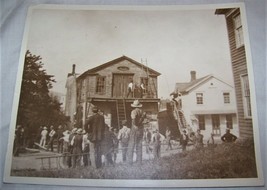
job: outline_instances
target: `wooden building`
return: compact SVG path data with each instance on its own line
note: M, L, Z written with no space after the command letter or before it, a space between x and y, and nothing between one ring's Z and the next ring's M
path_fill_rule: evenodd
M76 102L77 107L76 110L76 120L82 119L82 124L87 117L91 115L91 107L96 106L103 112L107 124L113 127L119 127L121 120L126 119L130 122L131 105L135 99L138 99L143 105L142 109L147 112L148 117L152 120L157 118L158 108L158 88L157 77L161 74L156 71L126 56L122 56L118 58L86 71L76 78L77 93ZM128 85L132 80L134 84L134 91L133 95L130 94L127 98L128 90ZM140 86L143 82L145 89L142 96Z
M240 134L240 137L244 138L249 137L253 137L252 113L251 108L250 95L249 78L248 74L246 57L244 39L243 34L243 30L241 17L241 13L239 8L228 8L224 9L217 9L214 14L220 15L224 15L226 19L226 22L228 34L230 49L231 56L232 66L234 77L235 93L236 93L238 121Z

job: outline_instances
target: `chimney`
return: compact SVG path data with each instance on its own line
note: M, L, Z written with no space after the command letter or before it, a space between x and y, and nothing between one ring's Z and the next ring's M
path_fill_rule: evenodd
M191 76L191 82L195 80L196 80L196 71L192 71L190 72Z
M77 65L73 64L72 67L72 74L75 74L75 66Z

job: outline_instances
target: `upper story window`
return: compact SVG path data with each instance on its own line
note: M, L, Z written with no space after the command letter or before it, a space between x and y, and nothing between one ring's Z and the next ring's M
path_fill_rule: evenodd
M236 44L236 48L238 48L242 46L243 45L244 45L243 29L242 27L241 18L240 14L237 15L233 17L234 25L235 38Z
M106 78L102 76L98 76L96 79L96 93L99 94L104 94L105 92L105 82Z
M228 93L224 92L226 93L223 93L224 102L225 104L229 104L230 102L230 93L226 92Z
M203 104L203 93L196 93L196 103L199 104Z
M243 103L244 111L244 115L245 117L249 117L249 119L252 115L251 107L250 94L250 90L248 76L246 73L245 75L241 75L242 91Z

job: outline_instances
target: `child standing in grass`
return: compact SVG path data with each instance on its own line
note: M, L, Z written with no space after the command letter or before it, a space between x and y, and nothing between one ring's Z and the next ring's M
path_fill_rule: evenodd
M127 153L127 149L129 141L130 133L130 128L127 127L127 120L123 120L122 123L122 127L119 131L118 136L118 140L119 140L121 145L122 153L123 162L127 161L126 160Z

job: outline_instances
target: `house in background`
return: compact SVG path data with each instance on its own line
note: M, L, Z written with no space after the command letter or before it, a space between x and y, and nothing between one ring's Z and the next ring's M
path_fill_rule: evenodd
M215 12L216 15L224 15L226 19L226 22L231 55L232 67L234 78L235 91L237 103L238 124L240 131L240 137L243 138L253 137L253 131L252 116L250 96L249 78L248 74L244 40L242 23L240 9L238 8L227 8L223 9L217 9Z
M204 139L208 139L211 133L215 134L215 137L221 137L225 132L226 128L230 128L233 134L239 137L239 128L237 123L235 94L233 86L219 79L212 75L208 75L197 79L195 71L191 71L191 81L183 83L176 83L175 92L179 92L181 95L180 100L181 104L180 111L183 115L185 119L183 123L188 122L184 125L190 125L193 131L195 131L199 128L204 136Z
M75 102L76 106L76 112L74 113L74 121L78 122L78 127L82 127L83 124L86 118L91 115L91 109L94 105L98 107L104 115L107 124L113 127L119 127L121 121L126 119L130 122L131 105L135 99L138 99L143 105L142 109L146 112L151 121L156 120L157 116L159 99L158 98L158 87L157 77L161 74L156 71L126 56L122 56L118 58L88 70L78 76L74 85L73 81L75 74L70 75L68 79L70 85L66 86L70 96L66 95L66 101ZM132 80L134 84L134 91L133 96L131 95L127 96L128 92L128 85ZM145 90L142 97L140 91L140 86L142 82L144 84ZM72 89L75 91L76 87L76 93L73 97ZM73 107L71 106L65 108L73 109ZM66 110L66 114L71 112ZM68 103L72 106L74 104Z

